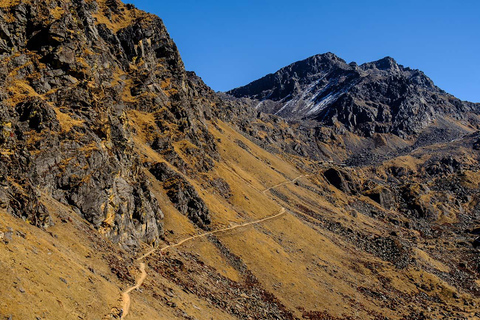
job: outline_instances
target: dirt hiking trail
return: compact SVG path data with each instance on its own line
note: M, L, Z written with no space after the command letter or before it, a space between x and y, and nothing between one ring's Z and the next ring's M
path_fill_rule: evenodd
M131 304L130 292L131 292L140 288L147 276L145 262L140 262L157 251L163 253L169 249L181 246L187 242L202 238L208 237L208 236L233 230L261 223L280 217L286 213L286 209L282 207L279 213L265 218L230 227L208 232L186 238L177 243L164 246L160 248L155 248L149 251L137 259L139 262L139 266L140 274L134 286L131 287L122 293L122 299L121 320L125 319L129 312ZM307 176L301 175L292 180L281 183L261 191L264 194L273 189L287 184L294 183L301 178Z

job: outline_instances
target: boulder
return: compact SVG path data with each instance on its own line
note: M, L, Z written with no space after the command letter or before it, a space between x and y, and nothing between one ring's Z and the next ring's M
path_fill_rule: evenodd
M366 191L364 194L373 200L378 203L383 207L388 210L393 210L396 206L396 198L395 194L392 190L387 187L381 186L371 190Z
M323 173L324 176L329 183L338 189L348 194L354 194L358 193L359 187L357 183L355 183L350 174L343 170L338 169L334 168L330 168Z

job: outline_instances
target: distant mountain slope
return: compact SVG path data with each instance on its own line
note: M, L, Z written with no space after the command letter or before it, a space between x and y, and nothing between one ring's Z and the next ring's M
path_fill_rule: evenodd
M363 64L359 66L355 63L348 64L330 52L294 63L245 86L229 91L228 94L238 97L245 97L261 100L257 106L258 110L278 115L290 119L313 119L329 125L340 122L350 131L369 136L375 133L392 133L401 137L418 133L439 118L450 118L467 121L469 125L478 128L478 117L480 105L462 101L447 93L434 85L433 81L420 71L401 66L394 59L387 57L377 61Z

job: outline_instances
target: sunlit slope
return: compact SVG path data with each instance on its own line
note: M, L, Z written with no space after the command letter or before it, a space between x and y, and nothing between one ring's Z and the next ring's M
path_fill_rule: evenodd
M452 310L468 317L475 308L463 306L465 301L473 301L471 296L461 293L429 271L445 269L444 265L417 247L410 254L419 262L400 269L393 261L385 261L388 252L378 252L368 247L391 238L391 228L387 222L362 214L349 205L359 199L380 210L386 211L366 196L351 197L328 184L323 177L321 168L316 172L302 172L293 165L288 157L272 154L260 148L224 123L218 121L210 130L219 143L221 158L211 175L221 177L231 186L231 196L227 198L194 179L190 180L212 211L212 230L233 226L276 214L284 207L287 211L285 215L258 225L242 228L189 242L168 251L167 255L155 254L147 259L149 276L146 282L147 292L133 294L133 304L143 296L163 296L192 311L200 311L189 304L194 299L206 300L209 304L229 309L231 314L256 314L257 310L250 300L274 299L276 305L285 310L281 317L323 316L327 314L340 318L349 316L360 319L373 319L381 315L394 319L410 318L427 311L433 318L438 310ZM177 210L165 208L166 243L174 243L204 231L196 230ZM181 297L171 297L149 283L165 282L165 277L185 289ZM416 236L415 232L399 229L405 239ZM270 295L257 296L251 291L258 287ZM280 315L264 306L267 318ZM233 295L230 291L232 286L241 288ZM149 148L139 142L138 148ZM422 287L432 288L426 294ZM144 152L147 160L150 152ZM149 160L161 161L161 157ZM133 306L132 318L136 312Z
M317 319L339 318L370 319L386 316L390 319L413 319L423 313L434 319L447 311L469 319L473 317L478 300L460 291L439 278L437 272L449 272L449 267L428 254L421 243L411 250L396 244L387 220L377 219L359 211L356 203L360 201L401 221L397 213L387 211L367 197L347 195L324 180L322 167L316 166L317 171L303 172L294 165L300 160L265 151L219 120L210 130L217 140L221 157L212 171L188 179L211 210L212 219L211 230L223 229L275 215L286 209L286 214L265 222L190 241L163 254L157 252L147 258L147 277L141 288L131 294L132 304L128 318L133 319L276 319L304 318ZM5 233L12 227L15 233L9 244L1 243L2 273L10 276L2 278L1 313L22 319L34 314L49 319L114 319L120 315L121 292L133 284L138 271L138 263L91 228L72 211L44 195L42 201L54 215L55 225L46 231L27 225L22 221L2 212L1 231ZM165 239L156 244L159 248L205 232L197 227L174 207L162 185L147 169L149 164L165 161L163 156L151 149L142 138L140 129L133 138L136 148L146 166L145 171L164 214ZM220 177L231 187L227 196L204 182ZM388 256L394 250L405 250L399 257L407 256L417 261L405 267L398 266L398 261ZM395 231L405 239L418 238L418 233L398 227ZM132 126L142 129L141 120L131 117ZM179 153L186 161L190 160L179 145ZM368 175L359 171L359 179L367 179ZM385 252L374 248L385 246ZM145 245L144 253L152 248Z
M122 258L120 252L100 236L75 214L54 201L46 201L55 211L54 219L55 225L46 232L27 224L23 221L3 212L0 213L0 229L4 234L4 241L0 242L0 271L2 275L0 279L0 299L0 314L6 318L17 319L76 319L102 319L107 307L116 304L120 287L129 284L126 278L122 283L112 271L108 262L122 267L123 276L132 277L128 271L130 263ZM7 236L10 231L11 239Z

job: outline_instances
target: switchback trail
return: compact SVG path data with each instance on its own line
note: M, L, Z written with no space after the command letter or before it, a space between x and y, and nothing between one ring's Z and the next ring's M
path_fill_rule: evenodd
M208 232L186 238L177 243L165 246L161 248L154 248L137 259L136 261L141 261L156 252L164 252L172 248L178 247L187 242L212 235L237 229L261 223L280 217L286 213L286 209L282 207L279 213L262 219L230 227ZM122 293L122 300L121 319L123 320L128 315L131 303L130 292L131 292L140 288L147 276L145 269L145 262L140 262L140 275L136 281L136 284ZM299 179L306 176L302 175L292 180L281 183L266 189L262 191L263 194L275 188L291 183L295 183Z
M124 319L126 316L128 314L131 302L130 296L130 292L137 289L142 285L144 281L147 276L147 274L145 270L145 263L141 262L143 263L140 263L140 271L141 273L139 277L136 281L136 284L128 289L124 292L122 294L122 300L123 302L121 319Z

